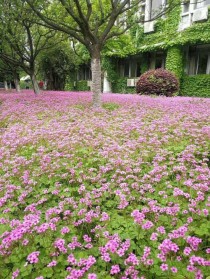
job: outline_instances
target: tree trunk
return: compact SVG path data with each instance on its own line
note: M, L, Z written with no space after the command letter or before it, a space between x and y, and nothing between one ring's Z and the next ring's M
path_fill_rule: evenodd
M101 100L101 80L102 82L101 75L101 69L100 48L97 46L96 46L92 48L91 55L91 63L92 81L92 85L91 87L93 95L93 107L98 108L102 107L101 106L102 101Z
M39 86L34 73L33 73L29 76L31 77L33 89L35 94L38 95L40 92Z
M4 87L7 92L8 90L8 85L7 81L4 81Z
M14 78L15 87L17 92L20 92L20 86L19 81L17 77Z

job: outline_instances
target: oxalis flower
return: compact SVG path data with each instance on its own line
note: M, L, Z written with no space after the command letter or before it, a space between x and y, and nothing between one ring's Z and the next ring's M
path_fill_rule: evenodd
M38 251L34 251L36 252L33 252L27 256L27 261L32 264L38 263L39 260L38 257L40 254L40 252Z

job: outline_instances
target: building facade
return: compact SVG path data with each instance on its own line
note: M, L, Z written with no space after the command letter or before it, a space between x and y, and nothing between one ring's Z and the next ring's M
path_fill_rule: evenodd
M138 78L141 74L150 69L163 68L170 70L176 74L180 81L180 95L187 96L191 96L210 97L210 0L185 0L187 1L176 0L174 8L165 13L163 12L161 17L159 16L164 9L170 7L172 0L146 0L141 2L139 12L145 24L138 24L135 31L132 39L135 46L135 55L127 55L127 57L118 57L116 52L105 59L109 60L110 66L104 69L104 77L103 92L115 92L122 93L135 92L135 85ZM116 72L115 79L110 78L110 72L114 70ZM92 84L85 82L90 85Z

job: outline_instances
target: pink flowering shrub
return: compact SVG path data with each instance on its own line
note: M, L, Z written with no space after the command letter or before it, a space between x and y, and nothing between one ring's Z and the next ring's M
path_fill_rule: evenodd
M90 93L47 92L35 97L29 92L17 94L0 94L0 268L0 278L35 279L59 278L72 279L105 279L196 278L205 278L209 276L210 262L209 219L210 199L208 195L210 178L208 145L210 134L209 124L210 116L209 110L210 100L191 98L151 98L147 96L110 94L104 95L105 104L101 110L93 110L90 105L91 97Z

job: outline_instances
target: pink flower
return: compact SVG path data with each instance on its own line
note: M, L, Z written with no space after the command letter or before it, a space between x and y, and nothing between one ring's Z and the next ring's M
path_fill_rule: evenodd
M63 227L61 230L61 234L63 235L69 233L70 229L67 227Z
M116 274L120 272L120 268L119 265L113 265L111 268L110 274L112 274L110 275Z
M36 252L32 252L32 253L28 255L27 259L29 263L33 264L38 262L39 261L38 257L40 253L39 251L34 251Z
M101 221L106 221L110 219L108 214L106 212L102 212L102 216L100 220Z
M186 247L183 252L185 256L186 255L190 255L190 254L192 250L190 247Z
M178 273L176 272L178 271L176 267L171 267L171 271L174 273Z
M142 225L142 229L148 230L154 226L154 224L150 221L146 221L146 223Z
M17 270L12 273L12 279L13 279L17 278L20 272L18 268Z
M57 265L57 261L54 260L48 264L47 267L52 267Z
M28 239L24 239L22 242L22 243L25 247L29 242L29 240Z
M90 273L92 274L88 274L88 279L97 279L97 275L94 273Z
M158 234L156 233L152 233L151 238L150 236L150 240L154 241L158 240L157 239Z
M168 265L163 263L163 265L162 263L160 267L162 271L164 271L168 270Z
M161 226L157 228L157 231L162 234L165 234L165 228L162 226Z

